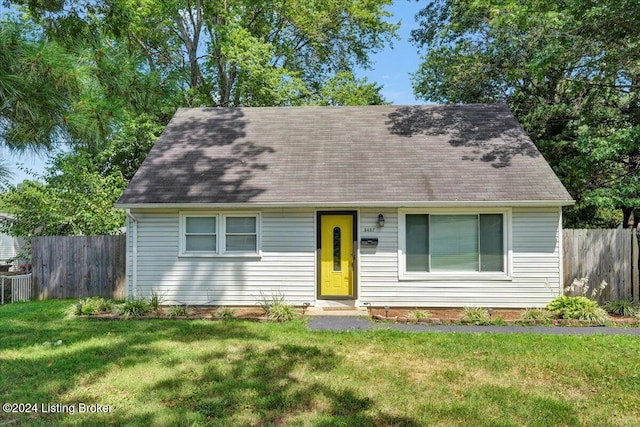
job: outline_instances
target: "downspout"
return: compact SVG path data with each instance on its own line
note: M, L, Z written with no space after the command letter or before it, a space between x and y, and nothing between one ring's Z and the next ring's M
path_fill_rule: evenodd
M128 251L131 255L131 260L126 262L126 275L129 282L128 291L129 291L127 296L133 296L137 295L137 227L138 221L136 217L132 215L130 209L126 209L126 216L130 219L129 225L127 228L128 232L131 232L131 240L127 237L127 243Z
M559 257L558 255L559 265L559 290L557 295L560 296L564 295L564 268L563 266L564 262L563 258L564 250L563 227L563 220L562 215L563 213L561 205L558 209L558 245Z

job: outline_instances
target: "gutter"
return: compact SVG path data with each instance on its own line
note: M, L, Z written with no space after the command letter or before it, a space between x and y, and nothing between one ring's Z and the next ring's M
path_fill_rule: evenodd
M357 201L348 201L336 202L326 201L304 202L261 202L253 203L249 201L238 203L205 203L201 202L165 203L127 203L117 204L116 207L130 209L130 208L141 209L150 208L154 209L199 208L207 209L214 208L227 208L231 209L248 208L287 208L306 207L311 208L324 207L367 207L380 208L384 207L397 208L417 208L422 207L426 208L469 207L555 207L570 206L575 204L574 200L568 199L566 200L535 200L471 201Z

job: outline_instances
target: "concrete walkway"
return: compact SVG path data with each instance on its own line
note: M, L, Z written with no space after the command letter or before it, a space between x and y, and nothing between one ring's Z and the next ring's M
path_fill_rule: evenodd
M559 335L633 335L640 336L640 328L634 327L623 328L603 327L575 327L553 326L519 326L515 325L503 326L444 325L422 324L405 324L383 323L374 322L364 317L330 316L312 317L308 323L308 327L312 330L325 331L349 331L382 329L397 330L412 332L438 332L461 333L535 333Z

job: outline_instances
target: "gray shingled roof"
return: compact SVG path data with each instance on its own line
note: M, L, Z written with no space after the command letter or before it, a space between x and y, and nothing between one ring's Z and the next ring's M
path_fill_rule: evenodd
M470 202L548 202L555 205L571 204L571 197L505 105L468 105L328 107L210 108L179 109L158 140L119 200L120 207L144 204L273 204L277 205L316 204L320 205L343 204Z

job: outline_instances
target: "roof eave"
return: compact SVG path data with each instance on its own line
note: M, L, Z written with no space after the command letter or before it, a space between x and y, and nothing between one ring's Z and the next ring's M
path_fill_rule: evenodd
M131 209L230 209L282 208L351 207L387 207L400 208L404 207L411 208L438 208L487 207L561 207L575 205L575 200L568 199L564 200L520 200L482 201L358 201L345 201L341 202L329 201L299 202L258 202L228 203L117 203L116 208Z

